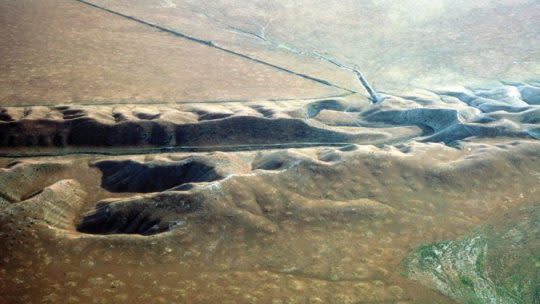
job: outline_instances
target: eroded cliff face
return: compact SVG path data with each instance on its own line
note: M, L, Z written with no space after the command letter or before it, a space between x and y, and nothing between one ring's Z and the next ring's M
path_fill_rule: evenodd
M268 4L177 1L19 1L0 3L3 27L0 36L10 43L2 45L0 88L0 303L526 303L540 302L539 280L540 122L540 84L534 72L537 40L528 26L538 23L536 2L466 4L443 1L432 3L310 3L301 15L297 5L274 1ZM436 38L423 36L417 25L450 39L427 56L427 47ZM489 24L503 20L511 23L512 32L491 31ZM502 18L507 11L520 16L520 24ZM499 62L511 41L516 51ZM376 16L388 19L386 31L378 22ZM454 28L455 19L466 22ZM494 52L480 53L484 46Z

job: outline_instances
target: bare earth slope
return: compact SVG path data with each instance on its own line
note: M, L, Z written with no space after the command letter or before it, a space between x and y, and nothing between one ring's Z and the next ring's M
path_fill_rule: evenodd
M534 1L481 1L475 4L445 1L389 1L271 2L127 1L20 1L0 2L0 123L0 303L491 303L540 303L538 245L540 185L540 81L538 73L538 4ZM377 89L374 103L366 80ZM495 23L507 30L492 30Z

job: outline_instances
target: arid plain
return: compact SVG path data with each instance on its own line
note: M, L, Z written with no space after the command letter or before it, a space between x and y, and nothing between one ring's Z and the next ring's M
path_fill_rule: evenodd
M0 2L0 289L0 303L524 303L540 304L540 21L540 6L537 1L267 1L114 1L22 0Z

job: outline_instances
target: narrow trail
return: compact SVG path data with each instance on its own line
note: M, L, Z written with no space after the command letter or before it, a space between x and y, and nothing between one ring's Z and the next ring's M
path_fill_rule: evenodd
M350 93L359 93L354 90L337 85L329 81L311 76L288 69L250 56L218 45L212 41L206 40L191 36L163 26L143 20L134 16L130 16L114 10L83 0L73 0L85 5L122 17L165 33L181 38L216 49L247 60L273 68L286 73L312 81L316 82L316 83L344 90Z
M53 157L79 155L98 155L111 156L134 155L191 152L197 153L214 152L235 152L280 149L298 148L321 147L341 147L354 144L350 142L306 142L304 143L287 143L265 144L243 145L198 146L185 146L163 147L155 147L141 148L131 147L110 149L108 148L67 149L44 151L0 151L0 157L18 158L37 157Z

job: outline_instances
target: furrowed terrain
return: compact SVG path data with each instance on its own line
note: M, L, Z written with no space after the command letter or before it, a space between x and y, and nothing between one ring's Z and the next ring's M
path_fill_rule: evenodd
M0 2L1 31L0 122L0 303L540 303L540 76L538 72L538 34L529 29L538 25L538 4L528 1L481 2L472 6L441 1L420 13L415 3L307 3L305 12L286 1L202 4L192 1L18 1ZM451 40L428 55L422 46L434 42L414 29L419 24ZM503 20L503 8L520 17L518 24L508 21L514 34L490 32L491 22ZM387 44L397 47L381 55L375 52ZM406 34L419 44L397 43ZM450 22L467 19L467 26L454 28ZM375 20L377 16L388 22L388 33ZM477 52L490 46L488 56ZM325 11L341 12L340 19ZM362 16L358 22L343 17ZM494 20L472 18L490 15Z

